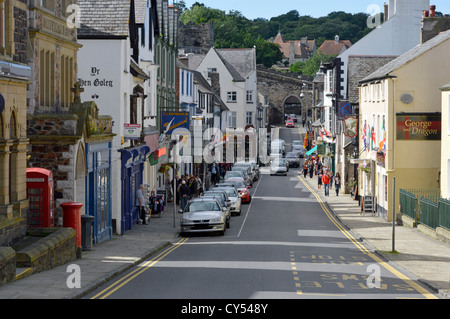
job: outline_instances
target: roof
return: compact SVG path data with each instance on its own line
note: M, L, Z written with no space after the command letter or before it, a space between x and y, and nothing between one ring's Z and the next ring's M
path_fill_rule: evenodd
M145 18L147 6L147 0L134 0L135 2L135 20L136 24L144 24L145 22Z
M232 76L235 81L240 82L244 82L248 76L251 72L256 71L255 58L255 54L254 49L247 49L214 49Z
M276 44L280 47L280 50L285 58L289 59L291 55L291 46L293 43L294 50L293 54L295 58L308 58L314 53L315 47L315 40L308 40L307 37L303 37L301 40L285 41L281 33L279 32L272 42Z
M335 40L325 40L319 49L323 54L330 55L338 55L345 51L347 49L352 46L352 44L350 40L339 40L338 42Z
M94 1L90 0L78 0L78 4L80 7L80 27L77 31L79 38L96 37L127 37L129 29L130 0L98 0Z
M385 78L389 76L389 74L406 64L414 60L428 51L434 48L450 39L450 30L446 30L448 31L443 32L430 40L413 48L379 69L368 76L361 81L361 83L366 82L372 81L378 79Z

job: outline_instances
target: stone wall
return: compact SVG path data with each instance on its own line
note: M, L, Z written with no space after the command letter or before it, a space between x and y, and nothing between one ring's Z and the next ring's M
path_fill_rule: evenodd
M179 22L179 30L178 34L179 36L178 41L180 50L186 53L207 54L210 48L214 47L214 31L212 22L201 24L196 24L192 22L185 25L181 22Z
M16 258L15 251L10 247L0 247L0 286L6 284L15 280L16 266Z

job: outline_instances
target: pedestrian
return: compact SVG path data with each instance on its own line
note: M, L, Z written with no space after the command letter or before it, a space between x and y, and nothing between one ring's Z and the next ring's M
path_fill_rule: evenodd
M309 171L310 179L312 179L314 174L314 165L312 161L310 161L309 166Z
M183 180L182 181L179 192L180 194L181 205L181 209L184 211L186 205L189 198L190 190L190 189L186 183L186 182L187 181Z
M218 169L215 162L214 162L211 169L211 183L214 184L218 181L217 180Z
M320 190L322 185L323 171L320 169L317 174L318 180L318 189Z
M305 161L303 168L304 179L305 177L305 180L308 173L308 162Z
M196 193L198 198L199 195L200 197L201 192L203 191L202 186L202 181L198 175L196 175L195 180L196 180L197 188Z
M334 178L334 181L336 193L336 196L339 196L339 191L341 182L340 178L340 174L338 173L337 172Z
M146 219L146 214L145 207L147 204L146 197L145 199L144 192L145 188L144 185L140 185L140 187L137 191L136 194L138 201L138 223L141 223L145 225L147 224Z
M329 196L329 186L331 177L330 176L329 172L327 172L323 174L322 181L324 185L325 195L325 196Z
M193 175L191 175L191 178L189 180L190 196L192 197L196 197L195 196L197 192L197 183Z

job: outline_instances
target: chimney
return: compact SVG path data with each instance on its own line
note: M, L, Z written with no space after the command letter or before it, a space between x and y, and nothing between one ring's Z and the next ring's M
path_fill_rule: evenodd
M210 73L209 71L209 75L211 83L211 88L213 93L220 97L220 80L219 73L215 71L211 71Z
M335 43L338 44L339 42L339 37L337 34L335 37Z
M388 20L389 16L389 10L388 12L389 5L386 3L384 3L384 22L386 22Z
M435 17L436 10L436 6L435 5L431 5L430 8L430 17Z

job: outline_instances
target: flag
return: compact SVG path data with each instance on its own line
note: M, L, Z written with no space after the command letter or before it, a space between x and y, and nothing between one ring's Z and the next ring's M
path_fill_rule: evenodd
M158 164L158 150L156 150L150 154L149 157L149 162L151 166L153 166L157 164Z
M304 140L304 149L306 149L308 145L308 135L306 132Z
M315 147L310 150L311 151L306 152L307 157L308 156L315 152L315 150L316 152L318 148L317 144Z
M366 123L365 121L361 137L362 141L363 139L364 144L364 148L365 150L367 146L366 144L366 140L367 130Z
M382 129L383 137L380 143L379 144L379 151L385 151L386 149L386 140L385 123L385 119L383 116Z

